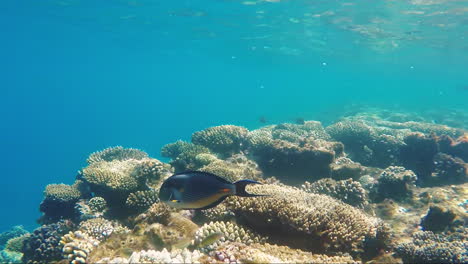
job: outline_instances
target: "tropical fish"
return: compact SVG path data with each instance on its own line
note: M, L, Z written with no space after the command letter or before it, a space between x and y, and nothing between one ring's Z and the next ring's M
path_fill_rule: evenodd
M211 173L195 171L188 171L180 173L174 175L165 180L160 189L159 195L159 199L170 206L181 209L208 209L216 206L229 196L234 195L242 197L249 197L264 196L247 193L245 189L248 184L259 184L261 183L251 180L240 180L233 183Z

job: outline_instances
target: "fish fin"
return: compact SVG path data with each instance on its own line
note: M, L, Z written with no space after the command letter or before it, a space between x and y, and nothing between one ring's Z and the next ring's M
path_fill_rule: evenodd
M209 205L201 208L198 208L198 210L204 210L212 208L218 205L225 200L228 196L224 196L222 197L216 201Z
M245 189L248 184L261 184L261 183L256 181L250 180L240 180L233 183L235 186L235 195L242 197L250 197L265 196L269 196L267 195L260 195L247 193Z

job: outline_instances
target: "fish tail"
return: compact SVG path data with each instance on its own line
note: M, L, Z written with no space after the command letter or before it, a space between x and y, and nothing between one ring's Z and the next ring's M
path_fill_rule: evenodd
M261 183L256 181L250 180L240 180L233 183L235 186L235 195L242 197L248 197L265 196L263 195L251 194L247 192L246 191L245 189L248 184L261 184Z

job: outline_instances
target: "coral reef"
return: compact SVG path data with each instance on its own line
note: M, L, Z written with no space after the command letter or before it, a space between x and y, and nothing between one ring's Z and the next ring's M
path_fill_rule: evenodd
M92 212L104 212L107 208L107 204L104 198L100 197L93 197L88 201L88 205L90 208Z
M152 189L150 190L142 191L138 191L130 194L127 199L126 202L127 207L132 211L141 212L147 209L153 204L159 201L158 196L158 191Z
M468 243L466 241L454 241L445 236L436 234L430 231L422 231L414 234L412 242L403 243L396 246L396 255L402 258L405 263L464 263L468 262Z
M63 235L67 234L74 226L70 221L67 220L47 225L44 225L33 231L29 237L24 240L22 251L23 253L22 262L27 263L41 263L58 261L62 259L62 250L63 246L60 242Z
M393 131L391 131L374 127L361 120L344 120L327 127L326 130L334 140L341 142L345 145L345 150L350 156L352 160L359 162L366 166L371 166L384 167L397 164L399 149L403 144L403 143L396 133L388 133Z
M129 258L111 258L107 257L100 260L96 263L134 263L138 264L141 263L162 264L171 263L177 264L192 263L199 263L198 259L199 259L202 254L198 251L190 251L186 249L177 249L169 251L165 247L162 251L150 250L144 250L137 252L133 252Z
M390 198L398 201L410 199L412 198L413 194L414 185L417 179L417 177L413 172L402 167L394 166L390 166L383 171L378 178L378 181L371 193L371 196L376 200L382 200L386 198Z
M454 227L468 223L468 213L456 209L458 208L447 208L447 206L435 205L431 205L427 213L421 220L421 225L424 231L430 231L437 232L444 231L449 229L453 229Z
M78 187L82 182L78 180L74 185L58 184L51 184L47 185L44 194L44 199L40 205L40 211L44 213L42 220L45 224L46 223L54 222L60 219L65 218L70 219L75 217L75 203L80 199L82 195Z
M351 179L339 181L334 180L329 178L325 178L312 183L306 181L302 186L302 190L310 193L323 194L327 195L342 201L353 206L360 208L364 208L368 203L368 198L367 191L363 188L359 182L354 181Z
M433 162L435 166L434 171L431 176L431 182L435 182L436 185L457 184L461 183L468 182L468 164L461 159L447 154L441 153L437 153L433 158Z
M266 176L275 176L289 184L299 184L307 180L311 180L329 177L331 174L330 164L334 161L335 157L341 155L343 150L342 144L337 142L331 142L320 140L307 139L299 144L297 144L282 140L273 140L267 145L253 147L252 153L259 166Z
M266 194L270 196L248 199L230 196L227 200L227 207L234 211L237 217L244 219L249 226L254 230L272 235L277 236L278 242L310 250L355 252L364 247L363 242L366 239L370 240L379 238L378 230L382 223L377 219L366 215L361 211L344 203L324 195L312 194L290 187L265 184L261 186L251 186L248 192ZM274 235L267 230L275 230Z
M245 179L260 180L262 173L259 169L257 164L253 161L249 160L243 155L235 155L225 160L217 159L212 161L208 164L204 166L199 169L201 171L212 173L221 177L222 177L231 182L234 182L238 180Z
M95 152L90 155L87 160L87 163L90 164L98 162L118 160L122 161L125 160L134 159L139 160L148 157L148 154L140 150L131 148L124 148L121 146L117 146L115 147L110 147L105 149L101 151Z
M314 254L296 249L292 249L287 247L268 244L254 244L248 245L236 242L234 243L227 243L222 245L208 255L201 258L200 257L201 263L283 263L360 263L355 261L354 261L352 257L346 255L342 256L330 256L318 254Z
M19 237L28 233L28 231L23 228L25 227L21 226L14 226L9 230L2 233L0 233L0 249L3 249L9 240L16 237Z
M6 250L1 250L0 253L0 263L21 263L22 254L18 252Z
M222 125L208 128L204 130L193 133L192 138L192 143L204 146L208 148L212 151L224 157L230 156L235 153L239 153L241 150L245 148L246 140L249 131L243 127L231 125Z
M365 169L365 168L358 163L351 160L351 159L344 157L340 157L334 161L331 165L331 177L336 180L345 180L350 178L354 180L358 180L360 176L364 173Z
M231 242L241 242L247 245L254 243L264 242L267 239L255 234L251 231L231 222L226 222L218 221L216 222L211 222L200 227L195 234L194 244L199 245L203 243L206 239L216 233L220 233L219 239L218 239L212 243L203 246L200 250L209 252L218 247L224 243Z
M300 120L296 125L287 123L266 126L250 131L243 127L230 125L212 127L192 134L192 142L177 141L164 146L160 154L171 159L169 165L151 157L141 150L119 147L108 148L90 155L87 160L88 164L79 173L73 185L53 184L47 186L39 209L44 213L40 221L46 224L29 234L20 228L0 234L0 262L43 263L47 262L76 263L354 263L448 262L459 263L467 262L468 218L468 143L466 131L435 124L419 122L427 119L405 114L379 111L346 117L324 128L320 122ZM158 191L162 183L175 172L197 170L213 173L232 182L243 179L253 179L263 184L247 185L247 192L265 196L253 197L230 196L216 207L206 210L178 210L158 201Z
M99 240L96 239L87 234L80 231L71 232L63 236L60 242L63 246L63 257L71 263L88 263L87 259L89 255L99 244Z
M210 150L203 146L190 143L179 140L179 141L165 145L161 150L161 156L166 157L172 158L170 164L175 168L175 172L179 172L189 170L195 170L204 165L204 161L202 157L197 158L198 155L203 154L209 154Z

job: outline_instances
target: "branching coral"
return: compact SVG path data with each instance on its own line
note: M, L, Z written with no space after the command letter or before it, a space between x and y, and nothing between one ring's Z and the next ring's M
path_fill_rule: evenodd
M360 210L325 195L312 194L290 187L264 184L260 186L251 186L248 192L266 194L270 196L251 198L231 197L227 198L227 207L234 211L238 217L243 219L255 230L277 239L282 243L298 246L305 249L352 252L363 248L364 239L375 239L383 236L378 234L379 227L383 224L377 219L367 216Z
M139 160L148 157L148 154L140 150L131 148L124 148L121 146L107 148L101 151L95 152L90 155L87 160L87 163L90 164L98 162L118 160L122 161L123 160L134 159Z
M441 153L437 153L433 158L435 166L434 171L432 175L431 182L436 183L438 185L457 184L461 183L468 182L468 163L466 163L461 159L447 154Z
M173 168L168 164L162 162L156 159L151 158L147 158L142 160L135 168L133 175L136 178L142 178L146 179L148 184L151 185L158 186L162 179L164 179L169 176L173 174Z
M26 263L40 263L58 261L62 259L62 250L63 246L60 242L62 236L69 232L75 226L69 221L60 221L60 222L42 226L31 233L31 236L24 240L22 252L23 252L22 262Z
M142 191L138 191L130 194L127 199L126 201L126 205L131 211L140 212L141 212L147 209L153 204L159 201L158 196L158 191L152 189L150 190Z
M418 177L418 183L423 184L430 184L431 179L431 175L434 170L434 166L433 157L438 153L438 148L436 138L419 133L413 133L404 138L405 145L401 149L400 154L400 158L404 167L415 172Z
M24 243L30 236L30 234L28 233L21 236L15 237L8 240L6 246L5 245L5 250L7 250L11 252L22 252L22 250Z
M378 182L372 191L371 195L377 200L382 200L386 198L391 198L399 201L412 198L414 185L417 179L417 177L413 172L402 167L390 166L381 173L378 179Z
M376 166L381 167L396 164L399 153L399 149L403 144L402 140L390 130L378 129L361 120L343 120L345 121L338 122L326 128L326 130L331 136L335 140L342 142L345 146L345 150L350 154L351 158L365 165Z
M294 124L286 123L277 125L272 128L271 133L273 139L277 139L284 140L295 143L298 143L306 138L329 140L330 136L327 133L323 127L320 122L314 121L308 121L303 124Z
M442 235L433 234L431 231L421 232L414 233L412 242L401 243L396 246L396 255L402 258L405 263L468 263L468 241L453 240Z
M86 167L82 171L82 177L95 194L104 198L110 207L114 206L121 207L125 204L125 200L130 193L148 189L146 183L148 176L137 169L149 159L138 160L130 159L128 160L115 160L108 162L95 162Z
M256 244L246 245L242 243L235 242L233 243L227 243L220 246L208 256L204 256L200 258L202 263L263 263L272 263L270 264L278 263L360 263L355 261L354 261L352 257L346 255L340 256L330 256L314 254L296 249L292 249L288 247L268 244Z
M238 153L240 150L244 149L246 143L246 139L249 131L243 127L231 125L222 125L208 128L204 130L196 132L192 135L192 143L202 145L208 148L214 152L219 154L223 156L229 156L234 153Z
M337 181L327 178L326 179L322 179L312 183L306 182L302 185L302 189L307 192L311 193L324 194L340 200L346 203L359 208L364 208L368 203L368 199L367 192L362 186L359 182L353 181L352 179Z
M203 166L197 158L198 154L209 154L210 150L203 146L178 140L178 141L168 144L163 147L161 151L161 155L165 157L169 157L172 159L170 163L175 169L176 173L177 172L188 170L193 170L197 169L202 166Z
M98 261L97 263L127 263L144 264L142 263L158 264L175 263L173 264L195 263L199 263L198 259L203 255L198 250L191 251L184 249L174 249L170 251L164 249L160 251L152 250L144 250L137 252L133 252L129 258L105 258Z
M257 180L261 179L261 172L258 168L258 165L254 162L240 155L235 155L225 161L218 159L209 163L209 164L202 167L199 171L209 172L224 178L229 181L232 182L243 179L248 179Z
M199 245L204 243L209 237L219 233L219 239L218 239L207 245L202 245L201 250L208 252L219 246L224 243L229 242L241 242L248 245L254 243L264 242L267 239L255 234L251 231L236 224L231 222L226 222L219 221L215 222L211 222L200 227L195 234L194 245Z
M88 202L88 204L92 212L104 212L107 208L107 204L104 198L100 197L92 197Z
M196 211L196 216L194 220L197 224L199 219L202 222L206 221L210 222L211 221L225 221L232 220L234 217L234 213L230 210L228 209L224 203L222 203L217 206L206 210L200 210Z
M81 222L78 228L80 232L84 233L97 240L101 241L108 237L113 233L127 233L130 231L118 223L114 221L107 220L103 218L94 218Z

